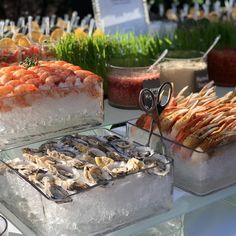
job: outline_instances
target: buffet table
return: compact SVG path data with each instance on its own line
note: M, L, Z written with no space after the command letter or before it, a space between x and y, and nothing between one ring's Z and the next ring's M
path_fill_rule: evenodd
M212 204L219 202L224 205L221 201L236 194L236 185L209 195L202 197L195 196L191 194L181 190L177 188L174 188L174 203L173 208L169 211L160 215L149 218L114 232L110 235L139 235L143 233L148 229L156 226L161 223L169 220L175 217L185 215L191 212L195 212L200 209L212 206ZM109 105L107 101L105 101L105 117L104 121L103 126L111 127L112 124L123 123L128 120L133 119L139 116L142 112L138 110L123 110L114 108ZM10 212L0 203L0 213L4 215L13 225L17 227L22 234L26 236L32 236L36 235L15 216ZM217 92L218 96L221 96L233 88L227 88L217 87ZM120 127L116 128L116 131L125 134L125 125ZM11 232L16 232L10 226L9 230L10 236L19 235ZM220 225L214 224L216 225L211 225L211 227L216 227ZM230 206L225 202L226 208ZM225 227L223 221L221 227ZM224 212L227 214L227 211ZM236 210L235 215L236 217Z

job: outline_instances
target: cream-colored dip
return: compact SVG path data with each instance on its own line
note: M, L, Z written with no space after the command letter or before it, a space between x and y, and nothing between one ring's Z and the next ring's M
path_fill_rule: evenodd
M160 67L160 81L162 82L166 82L166 81L174 83L174 87L175 95L184 87L188 85L189 87L187 91L185 91L189 93L194 92L195 88L195 80L194 82L195 75L195 71L203 70L207 68L207 66L205 62L201 61L181 60L170 60L172 61L167 61L162 63Z

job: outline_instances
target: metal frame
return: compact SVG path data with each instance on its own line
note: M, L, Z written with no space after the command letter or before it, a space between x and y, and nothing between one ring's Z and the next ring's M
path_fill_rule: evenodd
M103 29L104 31L103 27L103 23L101 17L101 10L100 1L103 1L101 0L92 0L92 4L94 13L94 16L97 26ZM136 0L137 2L138 4L138 2L142 3L143 9L143 13L145 18L145 22L148 24L150 24L149 12L148 9L147 0Z

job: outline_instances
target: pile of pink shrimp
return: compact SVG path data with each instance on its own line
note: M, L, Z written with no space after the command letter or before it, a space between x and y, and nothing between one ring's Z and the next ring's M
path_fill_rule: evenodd
M27 68L22 65L18 64L13 64L8 66L0 67L0 97L5 97L23 94L30 93L47 88L60 87L67 87L75 86L79 82L87 84L91 83L95 83L101 81L101 77L87 70L83 70L78 66L68 63L64 61L39 61L37 65L29 68Z

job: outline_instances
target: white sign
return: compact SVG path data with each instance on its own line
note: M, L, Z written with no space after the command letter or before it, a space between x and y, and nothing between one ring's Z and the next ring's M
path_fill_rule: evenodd
M95 18L97 26L101 28L106 32L111 33L115 33L116 31L120 31L124 32L131 31L136 32L143 31L147 29L147 25L149 22L149 18L147 5L146 0L93 0L93 5Z

